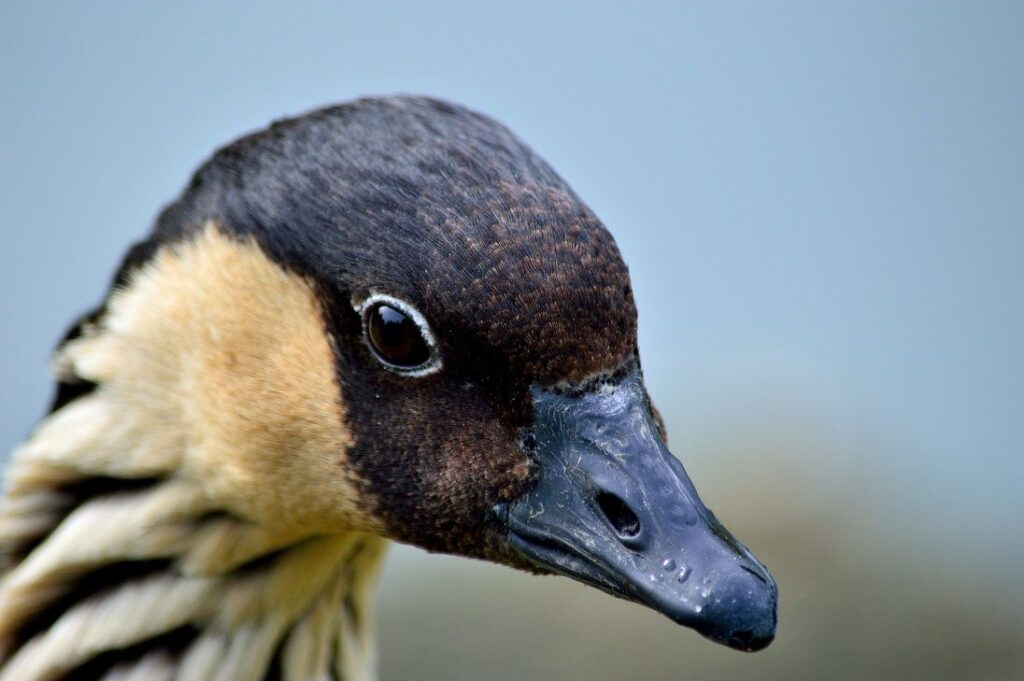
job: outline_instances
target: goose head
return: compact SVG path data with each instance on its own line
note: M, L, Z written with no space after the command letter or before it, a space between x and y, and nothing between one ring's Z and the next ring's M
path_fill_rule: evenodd
M773 639L776 623L777 588L764 566L720 524L700 499L681 463L667 449L665 430L645 388L637 346L637 313L627 268L608 230L550 167L502 125L461 107L425 98L367 99L289 119L224 148L200 169L180 199L164 211L151 238L132 251L118 279L125 286L158 255L209 242L210 229L232 244L252 244L276 266L309 285L330 351L322 368L335 381L336 405L310 399L302 409L329 411L339 449L313 452L318 464L303 467L274 462L288 483L279 489L236 492L240 514L258 515L274 498L291 494L284 504L322 509L307 521L319 532L358 528L433 551L479 558L541 573L560 574L641 604L732 648L757 651ZM274 485L246 481L244 464L226 489Z

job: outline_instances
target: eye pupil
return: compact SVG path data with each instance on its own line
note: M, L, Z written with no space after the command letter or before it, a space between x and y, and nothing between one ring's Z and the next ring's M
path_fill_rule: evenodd
M371 346L383 361L400 368L414 368L427 362L431 356L431 351L420 329L410 316L399 310L386 304L380 303L368 310L367 327L367 335Z

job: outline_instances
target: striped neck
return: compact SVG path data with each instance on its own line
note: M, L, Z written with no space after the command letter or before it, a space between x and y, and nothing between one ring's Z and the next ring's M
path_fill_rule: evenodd
M54 409L14 453L6 471L0 509L0 681L84 681L88 679L222 681L366 679L374 677L369 596L387 540L345 457L354 439L347 430L333 347L313 284L271 262L254 242L228 238L210 224L191 241L161 250L110 293L102 309L80 321L57 350L52 363L59 385Z
M171 481L97 496L77 505L48 535L36 538L32 546L5 541L11 561L0 578L0 681L115 679L202 681L218 679L239 681L320 679L362 681L376 678L371 596L386 540L362 533L289 539L269 536L230 517L212 514L183 523L189 495L181 484ZM3 529L10 531L13 512L25 499L14 493L4 500ZM29 549L19 560L17 550Z
M370 597L387 540L362 532L315 536L300 530L272 529L237 517L214 505L201 487L181 472L150 470L112 454L144 448L154 433L126 449L131 419L98 390L79 397L51 414L11 457L0 512L0 681L84 681L90 679L153 681L368 680L376 677Z

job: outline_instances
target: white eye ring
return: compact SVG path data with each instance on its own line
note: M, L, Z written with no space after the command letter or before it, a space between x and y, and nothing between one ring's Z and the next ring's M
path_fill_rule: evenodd
M359 313L362 321L363 341L377 360L388 370L409 377L423 377L437 372L443 367L435 337L428 323L421 313L406 301L383 293L372 292L368 297L357 304L353 301L355 310ZM423 362L409 368L389 361L371 340L369 325L369 311L381 305L391 308L403 314L415 324L422 340L427 347L430 356Z

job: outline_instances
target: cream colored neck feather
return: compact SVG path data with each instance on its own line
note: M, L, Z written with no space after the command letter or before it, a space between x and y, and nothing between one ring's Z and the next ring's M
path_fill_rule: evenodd
M109 299L104 318L61 348L54 361L62 381L87 380L98 387L50 414L11 458L0 508L0 549L6 561L0 572L0 681L56 681L64 678L151 681L363 680L375 678L370 595L386 541L378 536L380 527L360 499L343 457L349 443L329 338L324 331L318 304L308 283L271 263L254 244L228 239L211 226L192 241L162 252Z
M296 541L268 534L230 517L208 516L201 494L180 480L168 480L147 489L101 497L85 502L56 524L46 511L60 505L43 487L25 495L19 492L29 480L47 472L23 461L49 442L46 426L19 454L0 525L4 546L15 546L42 527L55 524L55 528L24 560L7 568L0 582L0 681L40 681L59 679L106 656L103 674L92 678L147 681L240 681L272 678L299 681L372 679L376 677L370 596L386 540L360 533L312 537ZM48 628L14 648L25 623L96 574L102 574L111 566L156 565L155 571L103 585L59 614ZM180 631L185 642L169 647L166 634Z

